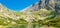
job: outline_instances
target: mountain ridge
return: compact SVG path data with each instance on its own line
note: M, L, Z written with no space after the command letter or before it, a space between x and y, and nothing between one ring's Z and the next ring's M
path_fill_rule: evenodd
M54 3L53 5L51 4L51 7L50 4L46 4L46 3L44 3L44 1L42 1L43 2L43 4L40 4L40 2L38 2L22 10L23 11L17 12L17 11L10 10L3 5L2 4L0 5L0 25L3 25L3 26L15 26L22 23L22 24L25 23L25 24L28 24L29 26L32 25L30 23L36 23L43 26L43 25L52 26L53 25L54 27L55 23L57 23L58 20L58 24L57 24L60 27L59 23L60 23L60 15L57 15L57 13L56 10L59 11L54 7L55 5ZM49 5L49 7L45 5ZM41 7L40 5L42 5ZM43 4L45 4L43 5ZM58 7L58 5L57 6ZM52 21L54 21L52 22ZM53 22L55 22L53 23ZM51 25L51 24L53 24ZM52 9L53 8L53 9Z

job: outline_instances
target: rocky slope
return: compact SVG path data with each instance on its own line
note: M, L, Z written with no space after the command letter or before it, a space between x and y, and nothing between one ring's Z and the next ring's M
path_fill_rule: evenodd
M33 5L26 7L28 8L23 9L23 11L28 12L37 11L41 9L42 8L43 9L44 8L50 10L56 11L56 13L60 14L60 9L59 5L60 7L59 1L60 3L60 0L39 0L41 1L34 3Z
M6 7L4 5L0 4L0 16L10 17L11 18L16 19L18 17L13 13L16 11L10 10Z
M56 4L57 7L53 7L55 6L55 3L54 2L50 1L51 2L53 2L51 3L47 4L45 4L49 2L44 3L44 1L42 1L42 5L40 2L38 2L24 9L20 12L13 11L8 9L8 8L1 4L0 5L0 24L5 26L6 25L10 25L8 26L13 25L17 25L21 23L21 22L24 23L31 23L36 22L34 23L38 22L38 23L42 22L42 24L43 24L47 23L45 24L49 23L51 23L49 22L54 20L55 22L55 19L59 19L60 18L56 18L56 12L57 14L56 10L57 11L60 13L56 8L57 8L59 4L57 3L56 2L57 6ZM52 6L52 3L54 4ZM47 6L46 7L46 5L47 5ZM50 7L50 5L51 5L51 6ZM49 25L50 24L48 24L48 25Z

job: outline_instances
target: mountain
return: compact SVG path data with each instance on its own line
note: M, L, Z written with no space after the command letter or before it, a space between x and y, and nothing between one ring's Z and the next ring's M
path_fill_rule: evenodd
M28 12L37 11L41 9L45 9L43 8L50 10L56 11L56 13L60 13L60 9L59 5L60 7L59 1L60 3L60 0L40 0L40 1L33 4L22 10L25 12Z
M16 11L11 10L4 6L5 5L0 4L0 16L3 16L8 17L14 19L18 18L17 17L14 13Z
M31 11L30 12L39 10L38 5L39 7L38 3L38 1L36 4L32 5L29 6L24 9L23 10L23 11L27 12Z
M23 19L26 20L28 22L32 21L33 19L37 18L37 20L43 20L43 19L46 19L47 17L46 15L49 14L52 12L50 10L42 9L39 10L38 8L33 8L33 7L37 7L38 6L38 4L36 6L30 6L30 7L28 7L26 9L24 9L24 11L20 12L13 11L8 9L7 7L4 6L4 5L0 4L0 15L2 19L2 17L5 17L3 19L7 18L8 19L11 18L12 20L19 20L19 19ZM33 9L35 9L33 10ZM45 12L43 13L43 12ZM46 13L44 14L44 13ZM37 2L38 3L38 2ZM43 16L42 15L43 15ZM45 16L46 16L46 17Z
M23 24L23 23L30 24L30 23L36 23L40 25L45 25L46 24L51 26L50 24L52 24L53 25L53 22L54 22L54 23L58 21L58 23L60 23L60 15L55 14L57 13L58 10L58 13L60 13L60 10L59 10L60 8L59 8L60 4L59 3L56 3L56 5L55 4L56 1L50 0L49 2L47 0L45 4L45 1L43 1L41 2L41 1L37 2L34 4L27 7L27 8L24 9L22 11L18 12L17 11L13 11L13 10L8 9L6 6L3 5L0 3L0 25L3 25L3 26L15 26L21 23ZM60 26L59 24L56 24ZM56 21L57 18L57 21ZM54 3L52 4L52 3ZM55 7L55 6L57 6ZM50 23L50 22L52 22ZM52 21L53 21L53 22ZM54 22L55 21L55 22Z
M33 18L34 17L34 14L35 16L39 17L39 19L42 19L43 18L44 20L46 17L44 17L44 16L46 16L47 14L49 15L50 14L51 10L56 10L54 9L54 2L53 5L51 3L50 4L48 4L49 3L48 1L46 3L44 1L41 2L41 1L37 2L34 4L24 9L21 12L16 12L16 11L11 10L4 6L4 5L0 4L0 12L1 14L0 15L6 17L12 18L13 20L18 20L19 18L23 18L26 19L26 20L29 19L30 20L31 19L31 16ZM50 5L51 4L51 6L45 6L45 5ZM42 18L40 18L41 15ZM38 16L39 14L40 16ZM27 18L28 16L29 18ZM46 10L44 11L44 10ZM42 12L40 13L40 12ZM51 1L50 1L51 2ZM47 4L46 3L47 3ZM49 12L48 12L49 11ZM48 14L49 13L49 14ZM36 15L35 14L36 14ZM43 15L43 16L42 15ZM44 18L43 17L44 17Z

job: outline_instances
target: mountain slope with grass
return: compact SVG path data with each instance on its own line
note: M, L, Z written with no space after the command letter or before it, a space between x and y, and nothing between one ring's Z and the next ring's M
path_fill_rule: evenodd
M57 27L60 28L60 14L58 15L58 13L57 13L58 10L56 8L59 6L57 5L57 7L55 8L50 6L54 6L54 4L53 5L51 4L52 5L47 7L47 6L39 6L40 5L40 2L37 2L37 3L32 5L19 12L11 10L6 7L4 5L0 4L0 26L1 26L1 28L5 28L10 26L17 26L21 24L27 24L28 25L27 28L33 25L32 24L37 24L38 27L40 27L43 26L44 27L44 26L50 27L51 26L51 27ZM50 5L48 4L48 5ZM42 5L43 5L43 4ZM57 11L56 11L57 10ZM60 13L60 12L59 13Z

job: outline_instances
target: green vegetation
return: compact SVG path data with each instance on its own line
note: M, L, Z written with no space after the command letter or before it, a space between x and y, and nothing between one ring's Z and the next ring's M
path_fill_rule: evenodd
M13 12L13 14L15 14L16 15L16 17L18 16L19 18L16 18L17 20L14 19L10 17L7 16L4 16L4 14L2 13L0 14L1 16L0 16L0 25L1 25L1 27L4 27L5 28L7 26L9 27L9 26L13 26L13 27L20 27L20 26L18 26L19 24L28 24L28 23L37 24L37 26L40 26L40 27L45 25L47 25L47 26L58 27L59 28L60 27L60 16L56 15L55 11L52 11L52 10L47 10L47 9L40 9L39 11L33 11L33 12L26 13L26 12ZM21 27L26 27L26 26L21 26ZM2 14L2 15L1 14ZM14 17L15 18L15 17ZM27 20L26 19L27 19ZM34 26L35 27L35 26Z

